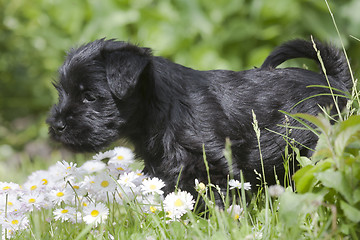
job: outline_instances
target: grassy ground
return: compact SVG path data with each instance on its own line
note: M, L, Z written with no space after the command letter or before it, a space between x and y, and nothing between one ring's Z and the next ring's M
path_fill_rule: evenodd
M145 176L132 168L132 152L123 148L99 154L81 166L66 162L58 162L45 171L35 171L19 189L17 184L2 182L0 187L1 195L1 225L3 229L3 238L26 239L246 239L358 239L360 232L360 118L359 114L347 117L344 115L345 120L332 126L326 117L316 117L305 115L294 115L316 123L321 133L318 148L311 160L297 155L297 149L289 146L287 158L292 161L298 160L303 166L294 176L297 192L292 187L270 186L264 184L257 194L247 194L245 182L235 184L229 182L229 186L235 186L233 193L239 196L237 201L231 202L228 197L224 196L225 209L219 208L212 203L211 193L219 189L210 183L193 183L199 194L197 198L180 196L182 192L173 193L173 198L161 194L161 186L156 180L146 193L144 183ZM200 198L207 203L205 212L195 213L196 205ZM253 130L257 131L255 123ZM245 200L246 194L250 200Z
M24 164L21 171L13 178L22 183L29 176L22 186L8 182L0 182L0 225L3 239L9 238L14 239L359 239L360 233L360 135L359 96L357 90L354 86L346 112L342 114L342 119L331 126L329 116L312 116L301 114L290 116L300 120L304 119L315 124L319 133L319 141L316 151L311 159L299 156L297 149L289 144L285 152L285 165L300 164L302 168L293 176L295 187L290 181L286 187L276 186L269 186L264 182L258 192L251 194L247 191L245 182L229 183L229 189L233 187L232 193L239 197L233 202L230 197L224 196L224 208L220 208L212 204L212 192L218 191L218 187L209 182L193 184L200 195L191 197L184 192L178 191L165 196L161 192L161 182L154 179L147 179L133 165L131 152L127 150L109 152L96 155L93 159L78 166L66 158L67 162L56 162L60 157L55 155L52 161L44 165ZM200 200L206 203L206 211L198 213L195 209ZM254 115L254 132L258 130ZM232 157L228 150L227 157Z

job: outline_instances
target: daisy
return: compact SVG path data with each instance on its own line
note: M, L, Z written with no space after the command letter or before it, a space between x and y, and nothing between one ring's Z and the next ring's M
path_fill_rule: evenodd
M78 168L76 167L76 163L72 163L72 162L69 163L64 160L63 161L59 161L54 165L49 167L49 173L55 180L56 181L63 180L63 179L67 180L67 179L75 177L78 173Z
M159 195L155 195L149 194L151 195L143 196L138 196L136 199L136 200L143 211L147 213L154 213L160 210L161 210L161 204L159 204L163 201L163 197Z
M228 213L232 216L234 220L239 220L243 212L243 208L240 207L240 205L231 205L227 210Z
M50 188L54 186L56 184L52 175L50 175L49 171L42 170L38 170L38 171L33 172L28 178L24 186L25 190L27 188L30 190L40 189L42 190L46 188Z
M231 179L229 182L230 190L235 189L233 188L241 189L242 185L242 183L241 182L237 180ZM251 188L251 184L249 182L245 182L244 185L244 189L246 190L250 190Z
M90 204L91 201L90 201L88 197L82 197L78 200L80 200L79 205L79 206L86 207Z
M5 240L3 239L7 239L14 238L16 236L17 232L10 228L4 228L3 226L2 231L2 239ZM6 235L6 238L5 237Z
M44 185L41 184L41 182L32 182L29 181L25 182L23 186L22 186L24 190L25 191L29 192L34 191L41 191L45 189Z
M140 184L142 183L144 179L149 178L151 177L145 175L142 170L137 170L139 169L135 170L135 174L139 177L137 178L133 181L136 186L142 185Z
M173 220L178 219L188 211L193 209L195 201L194 202L193 196L189 193L185 191L178 191L177 193L173 192L167 195L165 198L163 202L164 206L164 210L166 211L168 216Z
M64 160L61 162L58 161L57 164L62 171L65 179L69 178L71 176L73 177L77 175L78 171L77 164L72 162L69 163Z
M113 158L115 154L114 150L110 150L103 153L104 152L101 152L97 153L94 157L93 155L93 160L98 161L100 161L112 158L112 156Z
M84 174L89 174L97 172L100 172L104 170L106 166L107 165L103 162L99 160L89 160L91 161L86 161L79 169L80 172Z
M82 188L89 192L93 191L93 190L95 183L95 176L91 175L85 175L84 179L80 184L80 188Z
M28 228L29 224L29 221L27 217L21 214L8 214L6 218L3 221L3 226L4 228L8 228L14 231L22 230Z
M106 220L109 214L109 210L104 203L103 203L100 202L95 205L96 204L91 203L86 207L84 207L84 212L83 210L84 215L83 220L88 224L93 224L96 226Z
M7 196L3 194L4 195L0 195L0 209L7 209L7 212L15 212L13 213L19 212L20 208L21 208L21 203L18 199L18 196L15 194L11 194L7 195Z
M143 194L157 194L162 195L164 192L160 189L163 188L165 185L165 183L161 180L159 178L153 177L155 178L145 179L144 179L142 183L141 188Z
M10 192L19 191L20 189L20 188L19 184L14 183L10 182L0 182L0 194L5 194Z
M75 196L74 192L68 188L58 188L50 191L50 192L48 195L49 200L55 205L59 204L62 202L67 203L71 203L71 202Z
M68 221L75 223L76 222L76 218L77 214L75 208L67 206L63 208L61 208L55 209L53 212L55 221L56 220L61 220L61 222Z
M134 154L130 149L123 147L117 147L113 149L114 155L112 158L111 157L108 163L111 164L116 163L120 163L125 165L129 165L133 163L134 161Z
M66 186L66 188L73 192L73 194L74 196L77 195L78 197L83 196L87 194L87 188L86 190L83 186L83 182L77 182L73 180L69 180L69 181ZM75 194L74 192L76 192L76 194Z
M117 179L120 175L125 173L126 172L130 172L131 170L126 165L119 163L108 163L108 165L106 167L110 175Z
M96 176L95 177L93 181L94 181L93 189L92 189L95 193L114 192L117 185L115 181L105 172L102 173Z
M136 184L134 182L139 176L134 172L128 172L130 173L125 173L119 177L119 180L117 182L122 186L133 188L136 188Z
M44 194L40 194L39 192L31 192L24 194L20 199L21 203L23 204L25 209L28 211L34 211L32 210L37 209L39 210L42 208L47 206L47 202L44 196Z

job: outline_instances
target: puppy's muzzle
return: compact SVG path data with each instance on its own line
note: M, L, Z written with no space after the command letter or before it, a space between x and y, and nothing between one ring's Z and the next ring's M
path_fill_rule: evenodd
M65 130L67 126L65 122L62 120L58 120L54 122L51 125L52 128L57 135L58 135L62 134Z

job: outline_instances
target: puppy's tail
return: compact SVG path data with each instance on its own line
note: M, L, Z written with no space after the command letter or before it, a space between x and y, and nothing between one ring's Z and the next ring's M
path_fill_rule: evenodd
M320 64L320 62L312 42L298 39L285 43L273 51L265 60L260 69L274 69L279 65L287 60L297 58L308 58L314 60ZM318 41L315 41L316 48L320 51L320 55L326 70L326 74L335 78L343 82L348 90L352 89L353 82L352 82L348 64L346 59L343 53L339 50L329 45L323 44Z

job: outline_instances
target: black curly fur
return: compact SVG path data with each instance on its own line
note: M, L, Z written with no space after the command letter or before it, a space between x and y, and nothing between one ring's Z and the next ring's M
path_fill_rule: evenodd
M59 103L53 107L47 120L51 137L74 151L98 151L119 138L127 138L134 144L136 153L145 162L145 172L163 179L167 185L166 191L173 191L181 170L179 188L194 193L194 178L207 183L207 175L203 159L203 144L205 148L212 183L225 187L230 168L223 154L226 137L230 138L232 143L233 163L232 168L235 178L239 179L241 169L246 181L251 181L253 188L258 183L253 169L261 173L261 168L257 141L252 125L252 109L255 113L261 130L261 146L267 180L269 184L274 183L274 169L281 181L284 176L283 158L282 154L287 143L282 137L267 130L268 129L285 135L284 116L279 110L295 113L317 114L320 110L318 105L329 106L333 104L333 97L323 95L298 103L307 97L330 92L325 88L308 88L309 85L328 85L323 74L297 68L276 69L277 65L291 58L304 57L318 61L311 42L297 40L285 43L268 56L261 68L237 72L224 70L198 71L180 65L160 57L153 56L150 49L140 47L124 42L101 39L71 50L60 70L60 81L55 84L59 94ZM350 77L344 57L337 49L317 42L332 87L346 91L349 87ZM311 148L315 147L317 138L312 132L293 128L289 137ZM310 156L312 152L299 144L302 154ZM338 98L340 107L344 109L346 98ZM294 120L290 119L290 125L301 126Z

